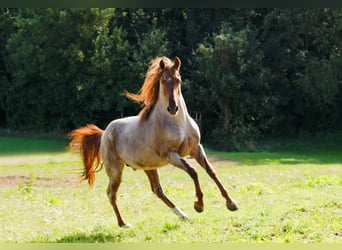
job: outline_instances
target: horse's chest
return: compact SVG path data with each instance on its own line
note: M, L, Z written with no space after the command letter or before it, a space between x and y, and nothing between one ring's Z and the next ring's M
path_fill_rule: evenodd
M173 126L164 127L164 128L161 132L161 138L163 138L165 142L166 142L169 144L178 144L182 142L186 137L186 131L180 126L175 125Z
M157 143L157 147L161 153L172 151L177 152L181 155L185 155L189 154L189 153L191 146L194 142L196 140L190 132L183 128L178 126L170 126L166 128L164 128L161 132L159 129L159 133L157 133L156 141Z

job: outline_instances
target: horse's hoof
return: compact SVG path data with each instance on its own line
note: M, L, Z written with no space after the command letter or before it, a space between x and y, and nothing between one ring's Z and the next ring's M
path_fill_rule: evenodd
M238 205L233 201L229 202L227 202L227 205L226 203L228 209L231 211L235 211L239 209Z
M197 202L194 203L194 208L198 213L203 212L204 208L203 210L203 205L199 205L199 203Z
M119 223L119 227L124 228L129 228L132 226L130 224L123 221L119 221L118 225Z
M124 228L131 228L131 224L127 223L124 224L119 227Z
M186 215L182 215L184 216L178 217L182 220L186 220L185 221L189 219L190 218Z

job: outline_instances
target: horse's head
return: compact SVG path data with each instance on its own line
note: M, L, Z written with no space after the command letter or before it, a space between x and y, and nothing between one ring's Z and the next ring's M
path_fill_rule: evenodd
M162 70L162 72L160 80L160 89L165 98L162 99L168 100L167 101L167 111L172 115L176 115L179 109L178 104L181 88L180 90L181 78L179 72L179 70L181 65L181 61L177 56L171 66L166 66L165 62L161 58L159 65Z

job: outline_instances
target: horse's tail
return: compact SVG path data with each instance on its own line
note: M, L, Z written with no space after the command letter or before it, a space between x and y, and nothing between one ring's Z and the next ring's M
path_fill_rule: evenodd
M72 152L80 152L81 157L83 161L84 169L82 174L83 180L88 180L89 186L93 186L95 179L95 173L101 170L103 165L101 162L100 150L101 138L104 131L93 124L89 124L84 127L79 128L69 133L71 140L69 144L70 150Z

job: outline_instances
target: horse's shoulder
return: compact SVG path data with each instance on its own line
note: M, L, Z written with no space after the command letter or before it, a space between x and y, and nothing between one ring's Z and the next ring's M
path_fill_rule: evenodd
M189 129L193 135L199 138L200 136L200 132L199 127L195 120L191 117L189 115L189 120L188 125Z

